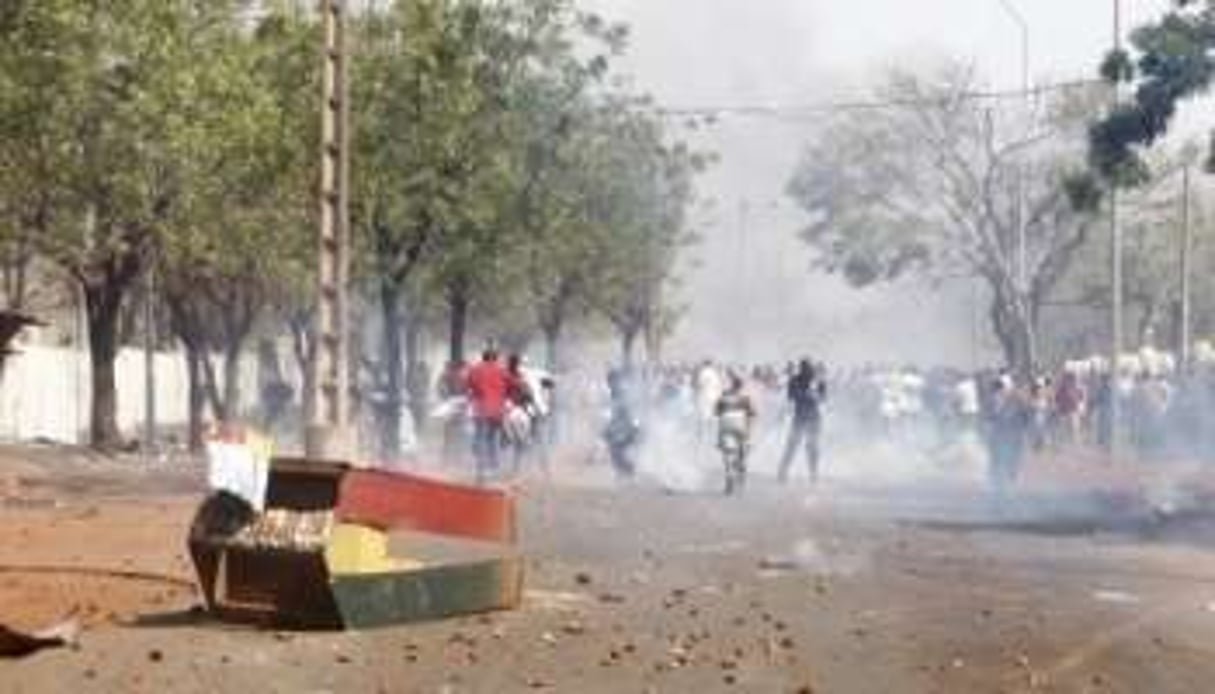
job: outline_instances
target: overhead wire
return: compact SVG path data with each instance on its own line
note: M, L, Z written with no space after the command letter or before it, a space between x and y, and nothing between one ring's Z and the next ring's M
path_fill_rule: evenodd
M652 106L645 110L661 117L718 119L729 116L756 118L773 118L791 120L820 116L824 114L882 110L962 102L974 102L1010 100L1107 84L1101 79L1078 79L1069 81L1041 84L1027 90L1023 88L1004 90L982 91L960 91L935 97L891 99L827 101L819 103L795 104L753 103L683 106Z

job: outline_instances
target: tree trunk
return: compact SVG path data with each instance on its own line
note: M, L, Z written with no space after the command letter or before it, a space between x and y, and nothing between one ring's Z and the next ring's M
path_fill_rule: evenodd
M188 417L188 445L192 452L200 452L204 443L204 421L207 404L206 381L203 362L207 358L206 349L206 341L202 336L199 321L190 306L187 293L170 284L164 293L165 303L168 308L171 328L183 348L187 367L188 389L187 395Z
M1157 301L1153 299L1145 300L1143 310L1138 324L1137 333L1140 346L1154 346L1157 337L1156 328L1161 310L1161 302Z
M645 340L646 356L648 363L654 364L662 362L663 338L658 327L648 324L644 330Z
M202 370L205 395L210 403L216 419L221 422L227 422L229 418L226 409L210 354L203 352L200 361Z
M226 346L224 352L224 384L223 399L224 423L228 423L240 417L242 393L240 383L244 339L242 338Z
M205 377L203 373L203 361L206 357L205 353L189 344L185 344L185 354L187 365L188 387L188 444L191 452L200 452L204 446L204 421L206 405L206 396L204 383Z
M293 352L300 375L303 423L311 422L313 413L311 409L315 404L312 397L313 387L313 373L311 367L311 362L315 347L310 328L310 319L306 314L296 313L288 321L291 332Z
M548 370L553 373L557 373L561 371L561 340L563 327L559 321L554 323L543 325L542 330L545 340L546 358L546 362Z
M630 326L629 328L621 330L621 354L623 366L627 369L631 369L635 364L635 353L636 341L640 331Z
M469 300L466 292L462 287L453 286L449 292L448 302L449 306L449 358L451 363L460 364L465 363L466 359L465 345L467 328L467 317L469 306Z
M1033 365L1034 357L1031 346L1032 342L1030 321L1014 300L1010 299L1006 293L996 287L989 312L993 331L1000 345L1005 364L1008 369L1022 378L1027 379L1033 375Z
M401 287L382 279L380 286L380 304L382 324L382 347L381 354L386 376L384 400L379 409L379 425L383 452L387 459L394 461L401 451L400 430L403 406L404 376L402 365L401 312L400 308Z
M405 341L406 375L407 390L409 394L409 405L415 432L422 432L429 407L430 385L430 375L423 353L423 320L420 312L414 312L405 322Z
M84 292L87 306L92 386L92 397L90 419L90 437L92 448L103 451L115 450L122 444L117 422L117 397L115 367L118 350L118 331L123 289L109 282L99 285L84 285Z

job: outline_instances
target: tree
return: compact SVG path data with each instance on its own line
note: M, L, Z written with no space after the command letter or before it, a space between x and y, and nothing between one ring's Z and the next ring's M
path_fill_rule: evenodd
M615 328L620 342L623 363L634 363L636 341L644 336L652 358L656 356L661 340L673 327L678 315L668 300L668 292L676 279L678 254L697 239L686 229L687 213L695 198L694 178L708 166L711 159L680 142L670 142L660 120L636 105L646 106L647 100L606 103L601 111L604 121L598 142L602 159L595 183L600 188L587 210L590 220L606 232L598 249L599 259L595 276L599 287L594 302Z
M1120 102L1093 125L1090 134L1090 156L1094 169L1106 178L1123 183L1143 182L1148 174L1142 152L1167 133L1179 106L1184 100L1207 93L1215 76L1215 3L1208 0L1174 0L1174 7L1160 19L1137 28L1131 35L1132 52L1124 50L1111 52L1101 66L1101 75L1112 84L1128 83L1134 86L1133 98ZM1207 166L1215 166L1215 149Z
M876 94L891 107L837 114L817 129L789 186L789 193L810 217L802 236L818 252L820 265L861 287L911 276L937 283L956 278L978 278L991 290L990 321L1008 365L1027 374L1037 359L1033 349L1042 307L1088 238L1096 220L1093 210L1099 195L1098 183L1084 173L1084 127L1092 113L1092 93L1064 93L1042 104L1042 119L1001 121L994 104L971 98L980 86L970 68L949 63L927 76L893 70ZM1019 229L1025 230L1025 283L1021 282Z
M119 346L118 326L122 305L131 288L161 248L193 194L189 153L196 144L197 129L215 114L196 107L208 103L203 93L214 61L197 59L210 54L233 24L238 2L195 3L184 0L119 0L102 4L60 0L6 4L0 30L6 34L0 64L6 89L0 138L4 161L33 163L15 197L23 208L38 212L25 218L35 247L73 277L85 299L92 367L91 439L96 448L113 448L118 442L114 365Z
M304 294L313 249L311 180L314 176L318 139L314 104L316 92L315 26L273 11L251 29L234 23L222 36L205 82L198 85L194 104L215 115L195 125L187 158L190 163L190 206L181 206L173 236L165 241L161 255L164 295L174 331L185 349L190 393L190 441L199 447L204 404L209 403L218 421L230 421L241 414L240 374L243 352L254 330L272 307L297 305ZM222 388L210 358L215 351L223 357Z
M489 3L476 0L420 0L397 4L364 17L359 52L356 104L355 221L364 252L366 274L380 312L384 398L379 418L385 450L396 452L404 378L421 370L414 349L406 350L407 369L402 369L402 350L416 333L425 306L438 296L448 318L449 361L463 362L470 315L479 303L503 310L518 296L513 251L553 229L550 196L540 180L549 181L552 147L560 147L560 124L588 100L591 83L606 70L604 56L579 59L576 37L591 38L589 44L620 43L622 30L576 13L568 0L522 0L511 3Z
M392 4L387 10L365 16L355 79L354 221L380 313L383 337L381 360L385 373L386 398L379 416L385 452L396 454L404 384L402 327L405 292L417 272L427 264L433 277L441 264L452 266L470 231L485 227L473 221L485 218L489 195L478 185L487 180L502 139L493 116L502 98L487 75L502 56L489 54L505 29L506 13L515 12L509 5L494 6L472 0L422 0ZM460 343L468 296L463 281L454 277L446 284L453 301L453 344ZM533 2L528 5L547 6L555 3Z
M1124 302L1140 345L1176 344L1180 336L1181 267L1184 194L1182 167L1195 164L1195 151L1188 146L1179 154L1153 153L1145 159L1145 171L1152 174L1122 197L1120 209L1124 235ZM1109 311L1108 252L1104 247L1090 247L1080 253L1073 269L1064 280L1061 292L1077 297L1077 304L1103 316ZM1212 292L1211 259L1208 249L1213 230L1203 212L1199 195L1193 194L1191 202L1192 253L1191 296L1196 308L1194 314L1198 319L1209 318L1211 306L1207 298Z

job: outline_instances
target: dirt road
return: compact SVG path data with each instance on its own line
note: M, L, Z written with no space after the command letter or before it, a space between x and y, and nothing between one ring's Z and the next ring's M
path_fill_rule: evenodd
M1075 492L1029 493L1019 502L996 506L974 489L863 489L833 484L814 493L758 485L741 501L638 489L530 487L522 497L524 550L529 558L526 603L518 612L421 626L350 634L267 633L213 623L197 611L183 548L184 529L197 497L183 492L185 473L175 473L168 494L130 499L112 485L95 494L85 485L30 484L0 508L0 621L30 626L75 609L88 624L78 648L47 651L24 660L0 662L0 692L713 692L918 693L1049 692L1202 693L1215 689L1215 538L1202 514L1159 517Z

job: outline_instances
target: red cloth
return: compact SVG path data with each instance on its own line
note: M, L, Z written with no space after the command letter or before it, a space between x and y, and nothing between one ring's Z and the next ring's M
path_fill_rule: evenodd
M466 378L466 385L473 407L474 415L478 418L499 422L504 419L508 394L512 379L503 365L496 361L483 361L469 369Z

